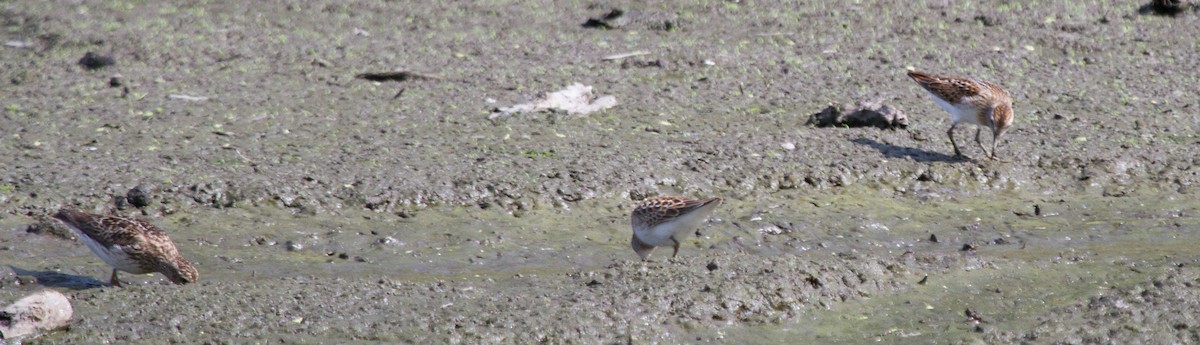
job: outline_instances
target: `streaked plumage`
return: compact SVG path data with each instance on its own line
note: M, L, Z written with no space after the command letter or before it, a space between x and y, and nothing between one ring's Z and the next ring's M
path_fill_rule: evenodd
M673 257L677 256L681 243L685 240L688 233L696 227L721 204L722 200L718 198L698 199L691 199L680 197L656 197L645 200L632 212L631 219L633 234L631 242L632 247L642 260L646 259L655 247L670 245L674 248Z
M120 285L116 271L123 271L134 274L144 274L154 272L162 273L171 281L177 284L184 284L197 281L198 273L192 264L183 258L165 232L151 224L138 220L115 216L91 214L68 208L62 208L53 216L73 230L80 239L99 257L114 268L110 281L115 287Z
M952 125L948 131L956 156L963 156L954 138L954 130L961 121L978 125L975 138L980 147L989 158L995 159L997 142L1010 127L1013 121L1012 99L1006 90L995 84L974 78L939 76L910 70L907 75L925 89L939 106L951 114ZM979 137L982 127L991 128L993 135L992 148L990 152L984 147Z

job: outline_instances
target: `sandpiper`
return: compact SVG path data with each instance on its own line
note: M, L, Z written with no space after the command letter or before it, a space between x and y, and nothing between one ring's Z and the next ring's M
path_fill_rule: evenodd
M192 264L183 258L165 232L154 225L138 220L115 216L91 214L68 208L62 208L53 216L75 232L77 236L98 256L105 262L114 267L111 278L112 286L120 286L117 271L123 271L134 274L161 273L174 283L184 284L196 281L199 274Z
M938 76L911 70L907 74L928 92L937 104L951 115L951 126L948 131L956 156L964 157L954 139L954 130L961 121L977 125L975 139L988 158L995 159L997 142L1010 127L1013 120L1012 100L1007 91L995 84L974 78L965 77ZM985 125L992 130L993 138L991 153L986 149L980 139L980 131Z
M673 257L677 256L682 242L686 239L688 232L695 228L723 202L720 198L692 199L680 197L655 197L643 201L632 213L632 226L633 230L632 247L642 260L646 259L655 247L670 245L674 248Z

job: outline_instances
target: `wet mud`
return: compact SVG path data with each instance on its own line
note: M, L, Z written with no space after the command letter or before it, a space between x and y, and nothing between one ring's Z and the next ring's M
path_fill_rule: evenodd
M1189 85L1200 85L1195 6L1162 15L1138 3L1052 2L987 4L920 1L781 3L770 2L606 3L522 2L400 3L342 2L84 3L49 1L0 3L0 128L0 300L11 301L48 286L69 295L76 312L71 327L24 343L340 343L353 341L391 343L1125 343L1196 342L1198 212L1200 93ZM124 275L130 287L106 287L108 267L70 236L59 236L46 215L65 205L142 217L164 228L202 273L199 284L169 286L161 275ZM946 134L950 118L904 75L906 69L975 76L1005 86L1013 96L1016 120L999 149L1003 161L985 160L975 144L962 145L970 159L955 158ZM716 196L727 201L671 261L658 252L642 263L629 247L629 212L639 199L657 195ZM584 116L552 111L488 118L498 109L526 103L577 82L617 98L618 106ZM908 116L906 129L812 127L804 123L831 104L881 102ZM413 71L438 78L370 81L355 76L380 71ZM112 58L111 64L78 64L87 54Z

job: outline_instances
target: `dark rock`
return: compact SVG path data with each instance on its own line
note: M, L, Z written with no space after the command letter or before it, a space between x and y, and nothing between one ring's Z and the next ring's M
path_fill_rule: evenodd
M977 312L968 308L964 311L965 316L966 316L973 322L983 322L983 317Z
M84 57L81 58L78 63L82 66L90 70L95 70L110 66L115 65L115 59L109 56L100 55L92 52L87 52Z
M1182 0L1151 0L1149 3L1140 7L1138 12L1141 14L1149 14L1167 16L1175 16L1192 7L1192 5Z
M582 26L586 28L590 28L611 29L615 28L614 24L621 24L615 21L623 16L624 11L619 9L613 9L602 16L588 19ZM608 23L613 21L613 24Z
M138 208L142 208L150 205L152 199L151 196L151 188L144 185L138 185L128 191L125 197L130 204Z

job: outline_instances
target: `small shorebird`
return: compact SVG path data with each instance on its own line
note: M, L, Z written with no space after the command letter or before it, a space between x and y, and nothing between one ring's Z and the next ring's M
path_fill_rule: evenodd
M670 245L674 248L673 257L677 256L682 242L686 239L688 232L694 229L723 202L720 198L698 199L689 199L681 197L656 197L645 200L633 211L631 216L633 232L631 246L642 260L646 259L655 247Z
M114 267L111 278L112 286L120 286L117 271L123 271L134 274L144 274L154 272L162 273L171 281L177 284L184 284L196 281L199 274L192 264L183 258L165 232L151 224L139 220L113 216L91 214L68 208L62 208L53 216L73 230L80 239L98 256L105 262Z
M938 76L910 70L907 75L925 89L937 104L951 115L951 127L947 132L953 145L956 156L964 157L954 139L954 130L961 121L977 125L975 139L988 158L995 159L997 142L1011 126L1013 119L1012 101L1008 92L998 85L974 78L963 77ZM985 125L992 130L993 138L991 153L986 149L980 139L980 131Z

